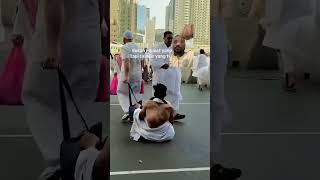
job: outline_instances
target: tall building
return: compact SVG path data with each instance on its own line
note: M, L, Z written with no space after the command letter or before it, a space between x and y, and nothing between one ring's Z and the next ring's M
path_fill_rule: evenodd
M118 41L119 36L121 36L120 33L120 26L121 22L120 17L120 10L119 1L117 0L111 0L110 3L110 36L110 41Z
M199 48L210 45L210 28L207 27L210 27L210 0L193 0L191 5L192 9L191 14L191 23L194 24L195 31L194 34L193 44L195 48Z
M150 19L150 8L146 8L146 19Z
M154 17L151 19L147 19L146 26L145 38L146 42L145 43L148 49L149 48L153 48L155 44L155 34L156 34L155 30L156 18Z
M129 20L129 25L130 29L129 29L134 35L137 31L137 5L136 0L130 0L129 10L130 9L129 17L130 15Z
M166 6L166 11L165 15L166 13L165 20L165 29L168 29L169 27L169 17L170 11L169 10L169 6Z
M122 35L125 31L130 30L134 34L136 33L137 25L136 20L137 22L137 13L136 0L111 0L110 3L110 25L111 33L110 31L111 37L111 41L122 42Z
M159 43L163 42L163 35L166 30L164 29L156 29L155 32L155 43Z
M175 0L171 0L169 4L166 8L166 16L165 29L173 32L174 21L175 5Z
M146 7L141 5L137 5L137 33L145 34L146 16L147 18L146 13Z
M189 24L191 20L191 6L192 0L175 0L173 4L174 4L174 15L173 32L174 34L178 34L181 33L184 27L184 25Z
M208 49L210 46L210 27L210 11L210 0L171 0L169 4L166 8L166 30L170 30L175 34L180 34L186 24L194 24L194 38L190 41L187 42L189 46L195 49L203 48Z

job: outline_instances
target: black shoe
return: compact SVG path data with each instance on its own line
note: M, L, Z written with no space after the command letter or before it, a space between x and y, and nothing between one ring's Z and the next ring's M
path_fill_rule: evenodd
M180 120L185 118L186 116L187 115L177 114L176 115L174 119L175 120Z
M309 80L310 78L310 73L304 73L304 78L305 80Z
M230 168L225 168L219 164L212 166L210 173L214 180L234 180L240 177L242 173L240 169Z

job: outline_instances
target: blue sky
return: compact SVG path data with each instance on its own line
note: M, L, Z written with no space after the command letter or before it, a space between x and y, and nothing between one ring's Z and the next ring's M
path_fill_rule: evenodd
M137 3L141 5L144 5L148 8L150 8L150 15L151 17L155 16L156 18L156 29L164 29L165 27L165 16L166 6L169 4L170 0L137 0Z

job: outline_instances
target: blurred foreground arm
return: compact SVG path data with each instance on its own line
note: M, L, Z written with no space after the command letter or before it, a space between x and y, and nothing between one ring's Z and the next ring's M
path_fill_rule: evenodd
M62 28L64 16L64 11L63 0L46 0L45 10L46 14L45 13L46 19L46 23L48 50L48 58L55 59L58 57L58 49L60 41Z

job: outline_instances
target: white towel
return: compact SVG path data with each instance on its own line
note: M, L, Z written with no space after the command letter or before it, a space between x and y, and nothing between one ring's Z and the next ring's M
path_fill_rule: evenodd
M100 152L101 151L99 151L93 147L82 151L81 152L77 160L76 166L75 169L75 175L74 173L75 180L92 180L92 175L94 164Z
M172 140L175 134L175 132L173 126L170 122L167 122L157 128L150 128L145 120L140 120L139 115L141 111L141 109L136 109L133 116L133 123L130 132L130 136L134 141L138 141L139 140L141 136L146 139L152 141L158 142L162 142L170 140Z

